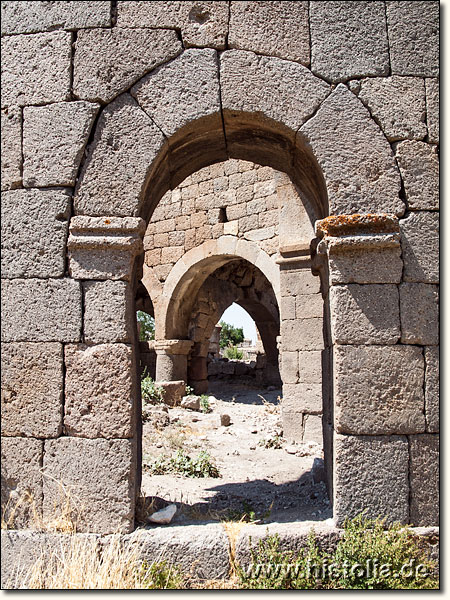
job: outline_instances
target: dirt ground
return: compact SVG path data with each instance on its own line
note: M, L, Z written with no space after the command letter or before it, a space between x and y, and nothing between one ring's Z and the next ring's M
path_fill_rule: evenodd
M290 445L279 437L282 432L280 408L277 402L282 390L254 388L240 384L213 382L210 386L209 395L215 397L211 402L211 412L207 414L178 407L167 409L167 414L155 407L157 430L153 423L143 423L143 472L141 489L150 513L171 503L177 503L178 510L172 522L182 524L228 519L238 520L241 516L246 515L261 522L283 522L326 519L331 517L331 509L324 484L322 447L313 443ZM201 450L206 450L219 470L220 478L191 478L173 474L151 475L144 466L158 457L171 455L181 448L190 456L196 457ZM231 422L229 426L221 426L221 414L229 415ZM272 442L283 447L267 447ZM163 418L158 422L158 413Z

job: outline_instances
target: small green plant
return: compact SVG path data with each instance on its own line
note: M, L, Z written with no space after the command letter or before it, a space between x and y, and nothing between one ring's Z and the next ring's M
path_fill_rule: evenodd
M175 454L171 456L163 455L152 461L144 458L143 462L143 466L150 474L159 475L169 473L177 473L187 477L198 478L211 477L216 478L221 476L217 467L213 462L209 454L205 451L200 451L197 457L193 458L187 454L180 448Z
M258 445L263 447L267 449L273 448L274 449L280 449L282 448L283 440L282 436L281 436L277 434L273 436L263 439L261 439L258 443Z
M181 572L178 567L170 566L165 560L159 562L148 564L145 560L142 564L140 570L140 581L141 579L143 589L180 589L184 587L184 579Z
M229 345L224 351L224 356L229 359L232 360L242 360L243 358L243 352L235 346Z
M186 385L185 388L185 394L186 396L193 395L194 393L194 388L188 385Z
M406 526L397 523L392 525L386 530L382 520L370 520L359 514L355 519L346 521L344 525L344 534L333 553L329 554L319 549L312 531L309 537L307 547L296 554L291 551L281 551L279 536L270 536L264 540L260 540L256 548L251 548L251 563L247 569L238 568L238 576L243 589L438 589L439 585L437 578L433 574L435 566L427 557Z
M145 369L141 381L141 393L143 404L143 413L144 411L145 403L152 404L158 404L163 403L165 391L163 387L157 386L153 379L150 376L146 375L146 371Z
M206 414L212 412L212 411L209 400L209 396L203 393L200 397L200 410L201 412Z

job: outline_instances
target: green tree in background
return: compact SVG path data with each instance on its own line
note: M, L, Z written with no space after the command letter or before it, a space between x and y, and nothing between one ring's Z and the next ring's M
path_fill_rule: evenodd
M155 323L154 318L147 313L143 311L137 311L137 320L140 325L139 334L139 340L144 341L155 340Z
M236 346L244 341L244 333L242 327L237 328L223 321L220 321L219 324L222 328L220 334L220 339L219 343L221 348L226 348L230 346Z

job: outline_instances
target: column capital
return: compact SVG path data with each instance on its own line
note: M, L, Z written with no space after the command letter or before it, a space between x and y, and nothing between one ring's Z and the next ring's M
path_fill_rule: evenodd
M154 347L157 354L182 355L187 355L192 347L194 341L190 340L183 340L173 339L171 340L156 340L154 343Z

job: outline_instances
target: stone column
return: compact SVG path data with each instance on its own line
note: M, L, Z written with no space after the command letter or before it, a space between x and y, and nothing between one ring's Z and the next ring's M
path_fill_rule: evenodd
M175 381L181 380L187 383L187 356L193 344L192 340L181 340L173 339L171 340L159 340L155 341L154 345L157 357L156 364L156 380L164 382Z
M196 342L193 347L189 363L189 384L194 390L195 394L203 394L208 392L208 378L207 358L210 342L207 340L200 342Z
M366 509L369 517L388 517L389 521L409 522L409 445L407 435L425 431L423 379L425 362L420 348L401 344L398 285L401 281L403 264L401 257L399 226L397 216L385 215L346 215L327 218L316 223L316 234L320 238L316 254L328 257L329 281L329 303L332 341L332 365L334 446L332 450L334 487L333 491L334 519L341 526L346 516L351 517Z
M290 442L315 441L322 444L322 359L321 354L324 347L323 324L323 305L320 278L313 275L309 243L291 243L280 246L280 255L277 262L280 266L281 303L280 307L281 331L280 353L281 375L283 383L282 417L284 435Z

